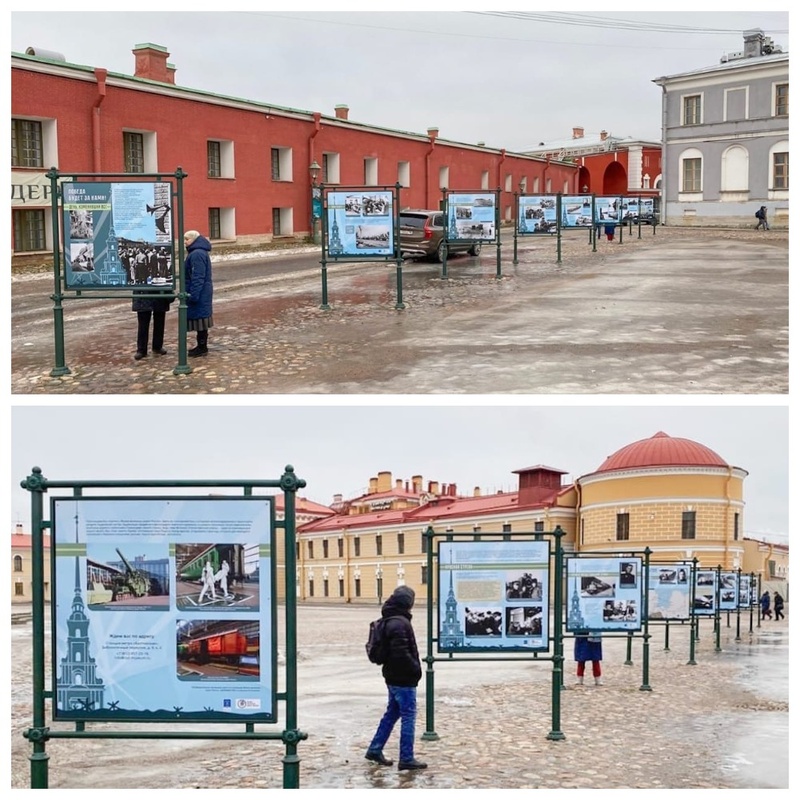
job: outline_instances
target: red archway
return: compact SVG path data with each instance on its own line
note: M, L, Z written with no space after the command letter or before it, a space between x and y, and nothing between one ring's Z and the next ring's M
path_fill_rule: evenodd
M603 185L602 194L608 196L626 194L628 189L627 182L627 174L625 169L620 163L616 161L608 165L603 176Z

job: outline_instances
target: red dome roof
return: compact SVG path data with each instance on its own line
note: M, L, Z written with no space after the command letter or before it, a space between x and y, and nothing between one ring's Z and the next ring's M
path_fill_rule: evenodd
M662 432L658 432L653 437L635 442L622 448L607 458L597 471L602 472L616 470L660 466L709 466L726 467L730 466L718 454L709 448L692 440L672 437Z

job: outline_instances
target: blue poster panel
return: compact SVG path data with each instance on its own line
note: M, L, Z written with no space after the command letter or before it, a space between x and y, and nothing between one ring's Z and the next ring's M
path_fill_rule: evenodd
M438 652L543 651L548 649L549 625L549 545L547 541L464 541L460 542L440 542L438 555L439 582Z
M643 569L641 557L582 557L566 559L566 591L567 613L566 630L570 632L601 631L628 631L640 629L642 624Z
M455 193L449 193L447 197L448 221L447 241L454 241L460 240L490 242L496 241L496 195L492 193L477 193L473 194Z
M622 198L618 196L610 197L599 196L594 199L595 205L595 220L597 224L616 224L620 223L623 214L622 209Z
M328 252L331 257L345 257L365 258L377 256L392 256L394 252L394 206L393 193L389 191L362 189L352 189L345 191L327 191L327 210Z
M685 562L671 563L649 563L648 581L648 620L680 620L684 621L690 619L691 593L691 565Z
M728 611L735 610L738 606L738 573L734 572L720 572L719 577L719 606L721 611Z
M524 235L542 233L556 233L558 225L556 196L532 196L524 195L519 197L519 202L517 226L518 234Z
M54 719L67 720L273 722L276 718L276 648L274 596L274 497L53 498L54 542L53 672L55 676Z
M739 576L739 581L738 600L740 608L746 608L758 605L758 585L756 576L748 574Z
M592 195L579 195L577 196L563 196L561 202L561 227L567 228L572 227L592 227Z
M76 181L62 184L62 193L65 266L64 272L66 288L129 288L166 290L174 287L175 278L171 205L171 185L165 182L89 183Z
M717 570L698 570L696 574L696 580L694 604L694 614L700 616L714 616L716 609L717 579Z
M624 224L630 222L634 224L638 223L639 219L646 220L653 220L655 213L655 204L653 198L625 197L621 198L622 213L621 220Z

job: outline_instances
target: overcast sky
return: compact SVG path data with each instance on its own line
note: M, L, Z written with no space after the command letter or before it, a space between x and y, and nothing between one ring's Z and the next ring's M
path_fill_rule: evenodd
M420 11L404 4L405 11L344 11L359 5L336 2L336 11L303 11L315 5L292 2L290 11L268 12L269 4L240 2L224 6L241 10L218 13L170 13L183 4L139 1L136 12L108 11L109 3L77 3L74 8L98 7L99 11L30 11L58 4L12 0L12 7L26 10L11 14L11 51L24 53L28 46L62 53L67 61L131 75L134 69L133 47L148 42L166 47L178 85L333 116L335 105L346 104L352 121L422 134L438 126L441 138L514 150L571 137L573 127L583 127L588 135L601 132L655 141L661 138L661 91L652 79L718 64L722 55L743 49L743 30L760 28L788 53L788 12L747 10L751 3L727 3L721 12L673 12L599 11L603 3L570 3L570 12L487 12L485 4L459 12ZM616 3L613 8L640 7L645 4ZM443 4L425 3L423 9L441 8ZM673 10L687 7L683 2L672 4Z
M596 471L607 457L628 444L663 431L671 436L692 439L711 448L730 464L746 469L744 534L788 543L788 409L777 406L600 406L444 405L309 405L304 407L228 405L182 407L177 405L160 406L157 398L143 398L138 406L108 406L108 399L95 406L32 406L15 408L12 416L11 523L30 524L30 494L19 485L37 465L49 480L237 479L278 479L288 463L308 485L298 494L328 506L338 492L349 498L368 490L369 479L386 470L404 481L421 474L424 482L455 483L460 494L469 494L478 486L484 493L518 488L514 470L540 464L566 471L565 481Z

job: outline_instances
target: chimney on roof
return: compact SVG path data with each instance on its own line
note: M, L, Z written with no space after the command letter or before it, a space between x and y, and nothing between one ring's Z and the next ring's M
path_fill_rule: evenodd
M392 482L392 474L388 471L382 471L378 473L377 480L377 492L386 492L391 490Z
M480 497L481 495L481 491L480 487L476 486L473 490L473 497Z
M402 492L403 488L403 483L402 479L396 479L395 482L395 491L400 492Z
M333 499L333 504L336 505L341 504L343 501L343 495L341 494L334 494Z
M15 529L16 534L21 535L23 534L23 527L22 523L16 523L16 531Z
M428 481L428 493L434 495L439 495L439 483L436 481Z
M369 489L368 493L373 494L377 492L378 481L377 477L373 477L369 479Z
M335 106L335 115L337 119L348 120L349 111L349 107L345 104L340 104Z
M412 476L412 492L416 494L422 492L422 480L423 480L421 475Z
M433 140L437 138L439 134L439 130L438 127L429 127L427 130L427 134L429 139Z
M455 497L457 494L457 488L455 483L449 485L448 490L449 488L449 495Z
M584 127L573 127L572 138L575 139L584 138Z
M167 63L170 54L160 45L147 43L136 45L132 51L135 57L135 77L166 83L174 83L175 68Z
M601 142L606 140L608 136L608 132L604 130L601 130L600 135Z

